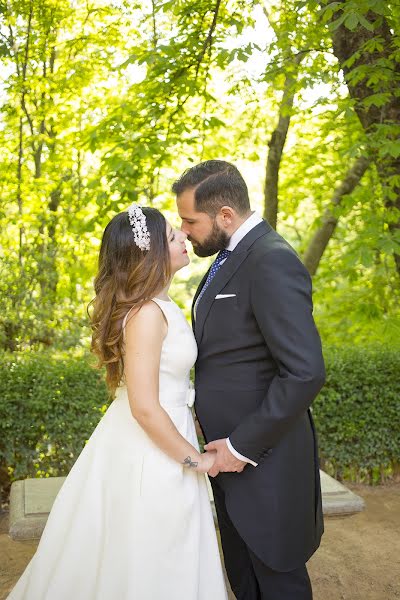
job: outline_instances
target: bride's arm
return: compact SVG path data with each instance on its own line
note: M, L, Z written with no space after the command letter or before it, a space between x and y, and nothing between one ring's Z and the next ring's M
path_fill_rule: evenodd
M215 459L214 453L208 453L200 454L178 431L168 414L159 403L159 374L161 351L163 340L167 332L167 326L162 311L155 302L148 302L138 312L128 319L125 331L125 355L124 360L126 381L131 412L133 416L156 445L169 456L181 464L200 472L207 472L211 467Z

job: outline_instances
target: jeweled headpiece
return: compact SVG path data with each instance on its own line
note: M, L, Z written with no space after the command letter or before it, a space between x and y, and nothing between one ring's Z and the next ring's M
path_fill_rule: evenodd
M130 207L127 209L129 221L134 235L134 241L137 246L142 250L150 250L150 235L146 223L146 217L142 210L140 206L133 202Z

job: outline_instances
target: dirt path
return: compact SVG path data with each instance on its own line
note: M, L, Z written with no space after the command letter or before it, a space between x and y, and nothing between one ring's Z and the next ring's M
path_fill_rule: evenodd
M323 541L319 550L309 562L309 571L313 584L315 600L389 600L400 599L400 483L381 487L371 488L364 486L349 486L354 492L363 497L366 503L366 509L363 513L342 519L326 519Z
M366 502L366 509L364 513L343 519L325 519L325 533L321 547L309 563L309 569L314 591L314 600L393 600L400 599L400 483L371 489L365 486L350 486L354 491L363 497ZM13 542L7 535L7 515L3 515L0 521L0 600L4 600L37 547L35 542Z

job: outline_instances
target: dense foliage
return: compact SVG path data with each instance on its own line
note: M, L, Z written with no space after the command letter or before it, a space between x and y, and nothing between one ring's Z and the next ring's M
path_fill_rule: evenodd
M0 184L0 346L8 351L53 346L64 348L87 343L88 330L85 308L92 295L92 283L101 233L109 217L135 199L164 209L173 223L179 224L169 186L177 175L192 162L219 156L237 163L250 186L253 207L267 216L297 249L314 275L316 315L324 339L330 343L364 342L372 338L391 343L399 334L399 300L400 144L399 140L400 18L398 3L381 0L245 2L241 0L207 2L203 0L135 2L123 0L0 0ZM192 289L205 265L198 261L181 278L174 292L187 307Z
M47 353L31 354L27 353L23 355L11 355L2 357L0 365L0 482L2 487L7 488L11 480L27 477L42 477L63 475L69 471L106 408L109 399L102 375L92 367L88 360L78 356L72 357L67 355L56 357Z
M331 349L326 352L327 370L327 382L313 405L313 415L316 423L319 439L322 467L336 477L369 482L383 482L389 474L398 473L400 465L400 356L398 352L379 347L344 349Z

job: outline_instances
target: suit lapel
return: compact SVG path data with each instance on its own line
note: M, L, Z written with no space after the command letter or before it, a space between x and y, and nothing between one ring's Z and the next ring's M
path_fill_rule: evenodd
M270 226L267 222L263 221L251 230L240 242L226 261L221 266L204 293L197 307L196 316L194 320L194 306L208 275L209 269L200 283L195 295L192 306L192 322L197 344L199 345L201 341L205 322L209 312L217 294L224 288L245 259L251 246L258 238L272 230Z
M218 293L228 282L246 257L248 253L233 253L220 268L210 283L203 295L197 307L194 332L198 346L201 341L204 324L215 298Z

